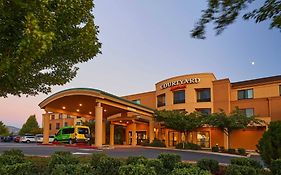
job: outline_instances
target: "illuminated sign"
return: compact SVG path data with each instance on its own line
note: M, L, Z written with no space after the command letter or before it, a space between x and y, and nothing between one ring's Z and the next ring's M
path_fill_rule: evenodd
M161 85L160 87L163 89L175 86L189 84L198 84L200 82L200 78L189 78L191 79L186 79L174 81L166 83Z

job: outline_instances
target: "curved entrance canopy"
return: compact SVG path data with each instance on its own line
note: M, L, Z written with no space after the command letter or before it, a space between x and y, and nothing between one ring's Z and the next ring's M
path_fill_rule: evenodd
M105 119L109 120L113 124L117 121L125 120L133 124L140 120L149 122L149 132L151 136L150 139L151 140L155 139L152 135L154 126L153 117L154 111L147 107L140 105L106 92L100 90L87 88L77 88L61 91L54 94L42 101L39 105L40 108L45 110L47 114L43 114L44 139L44 143L48 144L49 133L50 113L57 113L68 114L74 116L79 116L83 117L87 119L95 119L95 142L96 146L101 147L102 145L103 129L102 124ZM110 144L113 145L114 143L114 129L110 129ZM132 145L134 145L134 139L132 140ZM134 131L132 137L134 138Z

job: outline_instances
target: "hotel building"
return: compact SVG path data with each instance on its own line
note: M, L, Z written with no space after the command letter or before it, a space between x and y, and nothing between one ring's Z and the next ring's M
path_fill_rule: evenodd
M51 96L38 105L47 112L43 115L44 127L44 133L53 134L62 126L68 125L79 124L84 120L96 120L96 145L100 146L105 143L106 135L110 135L110 145L114 145L114 131L117 126L123 128L122 143L134 146L142 142L147 139L151 141L155 138L162 140L168 146L174 146L184 139L183 134L167 128L154 121L153 110L178 110L190 112L197 111L209 114L222 110L228 114L237 107L241 110L248 116L254 115L263 120L268 124L272 121L281 120L281 76L276 76L256 79L238 82L230 82L229 78L217 80L215 76L211 73L198 73L173 77L157 82L153 91L141 93L120 97L98 90L92 89L71 89L60 92ZM267 126L249 126L248 128L234 131L227 137L219 128L211 127L205 127L199 128L189 133L190 141L199 145L204 148L210 148L216 145L227 147L229 141L229 147L234 148L244 148L250 150L255 150L258 142L265 130ZM110 133L106 133L105 125L106 121L110 122Z

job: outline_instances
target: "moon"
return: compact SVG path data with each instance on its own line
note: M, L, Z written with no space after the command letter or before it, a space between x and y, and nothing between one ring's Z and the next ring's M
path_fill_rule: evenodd
M253 61L250 63L253 65L255 65L255 62Z

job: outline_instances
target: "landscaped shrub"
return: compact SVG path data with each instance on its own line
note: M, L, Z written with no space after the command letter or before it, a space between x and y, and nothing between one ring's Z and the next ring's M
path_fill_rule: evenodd
M270 169L273 175L281 175L281 159L276 159L278 160L273 160L271 163Z
M215 160L211 159L202 159L198 161L197 164L198 167L204 170L207 170L213 173L215 173L219 171L219 162Z
M55 166L52 170L52 171L51 175L84 175L82 174L89 175L97 175L96 173L89 164L74 164L76 165L68 164L69 165L61 164L57 164L59 165L55 165Z
M24 158L24 153L23 155L22 151L18 150L12 150L8 151L4 151L2 155L1 157L0 155L0 166L3 165L13 165L19 163L24 163L26 162Z
M246 155L246 150L243 148L239 148L237 149L239 154L242 155Z
M254 168L261 169L262 167L262 166L258 161L248 158L233 158L235 159L231 159L231 164L235 165L246 166L252 167Z
M97 165L96 169L96 173L99 175L118 175L118 171L121 165L122 167L123 163L120 159L116 158L108 157L106 156L102 156L104 157L101 157Z
M231 154L236 154L236 150L232 148L230 148L226 151Z
M69 165L70 164L74 164L74 165L79 163L79 159L75 156L71 154L73 153L62 151L58 151L60 152L56 152L53 154L51 156L48 166L50 173L51 173L54 167L59 164Z
M107 157L107 155L103 153L93 153L91 156L90 165L94 168L96 168L97 167L99 163L101 158L103 157Z
M229 165L227 168L226 173L225 171L225 175L261 175L260 171L261 173L261 170L260 169L256 169L252 167L246 166L233 165Z
M162 153L158 156L158 159L162 161L163 163L164 168L170 171L172 171L174 168L176 163L181 161L181 157L180 156L176 154Z
M50 157L40 157L32 156L34 157L27 156L29 157L25 157L26 160L31 162L32 164L32 169L33 175L48 175L48 164L50 160Z
M177 169L188 168L192 168L190 167L195 166L189 163L183 162L179 162L177 163L176 164L174 168Z
M125 165L120 167L119 171L119 175L157 175L154 168L152 167L148 167L142 164L138 164L134 165L130 164L131 165Z
M219 152L219 147L217 146L213 146L212 148L212 152Z
M225 150L224 146L220 146L219 149L220 152L225 152Z
M146 165L148 167L153 167L157 175L164 175L166 171L165 170L163 164L163 162L158 159L150 159L152 160L147 160Z
M198 145L193 143L187 142L180 142L182 143L178 143L175 147L177 149L188 149L195 150L199 150L202 148Z
M263 161L264 161L266 165L270 166L272 160L280 159L281 157L281 149L280 151L281 145L281 121L274 121L276 122L271 122L268 129L263 135L263 136L260 140L257 146L259 152Z
M32 163L30 162L26 162L24 163L16 163L12 165L1 165L0 168L0 174L3 175L28 175L32 174Z
M171 173L171 175L212 175L209 171L203 170L198 167L194 166L193 167L187 168L177 169L179 168L174 169Z
M2 155L3 156L15 156L24 157L24 155L22 151L17 149L10 149L12 150L4 151Z
M143 156L129 156L127 159L127 164L133 164L131 165L140 164L144 164L145 165L147 161L147 158Z
M164 144L161 140L155 139L154 138L153 142L149 143L149 146L156 147L166 147L165 142Z

